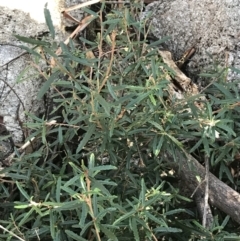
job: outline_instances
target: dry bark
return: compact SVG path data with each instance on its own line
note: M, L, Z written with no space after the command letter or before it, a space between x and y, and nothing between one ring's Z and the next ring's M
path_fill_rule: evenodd
M211 173L209 173L209 200L211 204L230 216L235 221L240 224L240 194L235 191L216 177ZM193 192L197 189L198 193L204 194L205 187L204 182L200 184L196 177L200 177L202 182L204 181L205 175L205 169L195 158L188 154L184 154L179 151L177 154L178 158L178 165L174 165L174 169L179 172L180 178L187 184L190 191ZM169 158L172 154L168 154Z

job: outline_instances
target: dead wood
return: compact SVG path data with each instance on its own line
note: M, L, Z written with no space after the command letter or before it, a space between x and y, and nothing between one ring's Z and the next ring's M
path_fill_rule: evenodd
M216 177L211 173L209 171L209 200L212 205L218 208L229 216L238 223L240 224L240 194L235 191ZM174 168L178 173L183 182L187 184L187 188L193 193L197 187L198 196L204 195L205 187L204 181L205 175L205 168L192 156L186 153L181 153L180 150L177 154L178 158L178 163L175 163ZM167 153L168 157L172 159L171 154ZM201 182L198 181L197 177L200 177Z

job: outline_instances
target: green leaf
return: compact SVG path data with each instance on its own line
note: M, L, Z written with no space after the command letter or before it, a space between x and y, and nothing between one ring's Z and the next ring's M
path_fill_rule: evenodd
M134 210L131 211L125 214L116 220L114 220L116 221L112 224L115 225L125 220L134 215L136 211Z
M93 183L94 188L96 188L102 192L104 194L110 197L111 195L108 189L104 187L105 186L101 184L103 183L94 180Z
M236 241L234 240L239 241L239 235L233 235L235 236L231 235L226 235L228 236L224 236L223 239L225 241L229 241L227 240L232 241Z
M209 143L210 145L208 138L203 137L202 139L203 141L204 149L204 153L208 154L206 155L209 156L210 156L210 150Z
M89 160L89 166L88 164L89 168L89 172L93 173L92 172L93 167L94 169L95 163L95 157L94 153L91 153Z
M99 224L100 222L106 215L107 214L111 212L117 211L116 210L116 208L112 207L110 207L105 209L99 213L98 214L95 218L97 219L95 220L98 220Z
M135 104L140 104L140 102L144 99L149 96L149 93L144 93L140 95L136 98L130 101L126 107L127 109L130 108L135 107Z
M151 102L155 107L157 104L157 103L152 93L151 95L150 93L149 97Z
M79 179L79 176L77 175L75 176L74 176L69 180L66 182L65 183L63 186L64 187L68 187L76 183L76 181L80 180Z
M33 50L37 47L30 48L26 46L21 45L18 47L22 47L20 48L24 49L29 53L33 55L34 55L40 59L43 59L43 57L36 51Z
M170 39L172 38L170 36L166 36L164 37L163 38L156 41L155 41L147 46L147 49L157 46L158 46Z
M84 66L94 67L94 63L93 61L97 62L95 61L97 60L92 60L83 58L79 58L75 56L71 55L73 54L67 53L67 55L61 55L61 57L65 58L67 57L75 62L76 62L83 65Z
M60 176L57 181L56 192L56 198L57 202L60 202L61 188L61 176Z
M148 122L158 129L159 130L163 132L164 130L162 126L156 122L154 121L149 120Z
M29 208L30 204L28 203L24 204L26 203L18 202L16 200L14 207L14 208L19 209L24 209Z
M76 153L79 153L87 143L90 139L96 128L96 125L93 123L92 122L89 126L89 127L87 131L84 136L84 137L78 146L77 151L76 149Z
M56 59L58 58L58 55L53 51L56 51L55 47L54 50L52 47L52 49L48 47L44 46L43 45L43 50L48 54ZM58 64L59 66L59 61Z
M39 236L43 235L47 233L49 233L49 227L47 226L48 227L39 228L35 229L35 228L31 230L28 234L28 238L36 238L34 239L39 240Z
M174 209L176 210L172 210L164 213L164 215L169 216L167 215L172 215L180 213L187 212L183 209Z
M52 239L54 240L56 234L55 230L56 231L55 229L56 225L56 220L57 222L56 217L56 213L54 214L53 210L50 210L50 216L49 214L50 224L50 231Z
M157 203L157 200L158 202L161 197L161 194L159 194L152 197L152 198L145 202L145 207L151 206L153 204Z
M52 21L50 12L47 8L46 3L44 10L44 12L45 20L49 30L53 40L55 37L55 31Z
M7 135L5 136L0 136L0 141L6 140L11 137L13 136L11 135Z
M100 207L100 203L98 203L98 195L94 194L92 196L92 204L94 217L92 218L95 219L99 212L98 205L100 209L101 208L103 207Z
M97 44L94 42L92 42L87 39L86 39L82 37L80 37L79 40L84 43L91 45L91 46L95 46Z
M179 147L182 147L182 143L180 142L174 137L173 136L166 133L166 134L170 140L173 140L171 141Z
M16 184L19 190L24 197L29 201L30 201L30 198L26 191L22 188L21 184L17 181L16 180Z
M74 210L80 207L78 206L81 206L81 201L77 200L73 200L75 201L64 202L61 206L56 207L56 210L59 211L68 210L66 211ZM75 191L74 194L76 193Z
M58 128L58 136L59 144L63 144L63 137L62 132L62 128L60 125Z
M33 215L32 217L30 217L32 214L34 210L34 208L32 208L25 214L24 214L23 218L21 220L18 224L19 229L23 224L24 224L28 222L32 219L33 219Z
M151 58L151 76L155 79L157 79L156 67L155 56L154 56L152 57Z
M230 98L234 98L233 95L230 93L231 92L227 90L226 87L221 84L214 82L213 85L217 87L226 97Z
M75 172L79 174L83 174L83 171L77 166L72 162L69 162L69 165L73 168Z
M223 221L221 225L223 228L225 227L230 219L230 217L228 214Z
M177 228L165 227L157 227L159 228L155 228L154 231L157 232L172 233L177 233L182 232L182 230Z
M91 171L95 172L96 171L98 172L96 173L94 175L94 176L99 172L101 171L110 170L117 170L117 167L110 165L105 165L103 166L96 166L92 168L91 167Z
M145 205L145 200L146 188L145 183L143 177L141 180L141 190L139 198L139 202L140 201L142 206L144 207Z
M118 241L118 239L111 230L110 230L105 227L105 225L99 224L99 227L101 231L105 234L108 239L109 240L114 241Z
M106 116L110 116L110 111L111 105L100 95L95 93L95 95L93 92L93 94L96 99L104 109L106 114L108 115Z
M75 192L76 194L75 190L71 189L73 188L62 186L61 189L62 190L66 192L69 196L74 196Z
M89 227L91 227L93 225L93 221L91 221L86 224L84 226L81 231L80 235L83 235L86 231L87 229L88 231Z
M69 237L77 241L87 241L87 240L78 235L74 232L70 230L65 230L65 232L68 236Z
M88 212L88 208L87 204L83 202L82 204L81 215L80 221L79 224L82 229L85 225L86 220Z
M139 233L138 230L137 223L135 218L133 218L130 220L134 236L134 240L139 241L140 241Z
M202 143L203 140L201 139L203 138L199 139L197 143L193 146L189 152L190 153L194 152Z
M22 180L20 181L25 180L29 180L29 177L25 175L23 175L12 173L7 173L5 169L3 169L3 171L6 177L8 177L13 179Z
M16 38L23 42L31 44L41 46L45 46L45 45L47 46L51 44L48 42L38 40L31 38L24 37L19 35L14 35Z
M107 83L108 90L112 97L116 100L118 100L118 99L114 91L112 86L108 80Z
M228 167L223 163L221 163L220 166L220 171L219 169L220 175L220 179L222 179L222 173L225 172L228 178L232 183L233 185L234 183L234 181L231 173Z
M225 131L228 135L232 135L232 136L236 137L236 134L231 127L228 126L223 124L220 122L221 123L217 124L217 127L220 128Z
M149 212L146 212L146 216L150 219L157 224L159 224L159 225L167 227L167 223L161 218L157 217L153 215Z
M123 20L119 19L116 18L114 19L107 20L102 23L102 24L106 25L104 24L112 25L112 23L115 28L116 24L117 24Z
M219 74L217 73L200 73L199 76L207 78L211 78L218 77Z
M158 140L158 144L156 148L157 149L152 150L154 151L154 155L157 156L158 156L161 150L164 140L164 136L162 135L160 138L159 142Z
M86 8L82 8L82 12L83 11L89 14L90 15L94 16L94 19L99 18L99 15L95 12L90 9L85 7Z
M40 90L37 96L38 100L42 99L42 98L47 92L50 88L51 84L57 79L59 75L59 71L57 71L53 73L49 78L43 85L40 89Z

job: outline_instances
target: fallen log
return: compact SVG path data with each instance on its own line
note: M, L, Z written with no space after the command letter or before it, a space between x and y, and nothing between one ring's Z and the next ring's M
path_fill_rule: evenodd
M209 200L212 205L218 208L229 216L238 223L240 224L240 194L224 183L216 177L211 173L209 171ZM179 151L175 154L177 155L178 162L173 165L174 170L179 173L179 176L182 181L187 184L187 188L193 193L197 190L199 195L204 195L205 189L204 181L205 175L205 168L192 156L186 153L181 153L183 152ZM172 155L169 153L166 155L173 160ZM201 181L199 183L199 176Z

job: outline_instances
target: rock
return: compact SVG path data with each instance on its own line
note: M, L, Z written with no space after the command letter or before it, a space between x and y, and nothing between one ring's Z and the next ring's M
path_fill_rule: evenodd
M239 22L240 16L240 1L236 0L191 0L193 1L185 0L160 0L152 3L147 6L144 16L152 12L152 32L157 38L161 38L165 36L171 36L170 40L166 42L165 47L173 53L176 60L180 58L186 50L194 46L195 46L197 50L195 55L189 65L189 70L193 77L195 76L204 70L213 60L208 56L207 52L212 56L214 60L219 60L222 66L240 68L240 26ZM238 76L230 71L227 79L232 80Z
M14 143L10 134L7 129L3 123L3 117L0 116L0 164L2 164L2 163L5 159L7 157L13 152L14 148Z
M0 0L0 23L1 27L0 42L0 116L4 116L4 123L13 136L13 138L16 143L20 143L24 140L22 122L26 122L26 113L32 113L34 114L43 113L45 108L43 100L38 100L36 97L39 90L44 80L39 77L39 73L34 66L34 62L31 56L18 46L23 44L14 37L15 34L27 37L48 37L47 33L48 29L44 17L44 6L47 1L48 5L48 9L50 10L52 19L55 26L57 42L65 40L67 36L63 29L64 29L63 22L64 22L61 16L61 11L63 7L69 7L81 2L80 0L40 0L36 1L20 0L12 0L10 1ZM74 16L80 20L82 17L82 12L79 10L75 10ZM24 72L24 81L19 82L19 76ZM41 63L40 68L43 68L45 63ZM66 23L71 25L73 23Z

